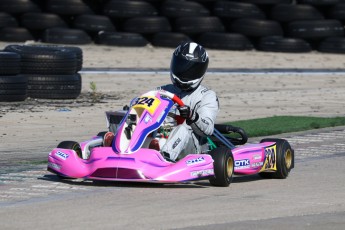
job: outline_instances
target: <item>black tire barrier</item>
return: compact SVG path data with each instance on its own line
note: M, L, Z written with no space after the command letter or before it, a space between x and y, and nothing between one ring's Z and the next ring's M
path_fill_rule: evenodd
M76 17L73 23L73 27L79 29L84 30L87 32L92 32L96 33L100 31L116 31L116 29L114 25L111 21L109 17L101 15L81 15Z
M20 73L20 69L21 57L19 54L12 52L5 52L1 51L0 54L0 75L16 75Z
M297 0L297 3L303 4L318 5L320 6L331 5L335 4L339 2L339 0Z
M46 13L36 13L32 12L34 13L27 13L22 15L20 19L20 22L22 26L28 29L33 30L43 30L54 27L67 27L66 23L60 16L56 14Z
M252 50L253 46L249 39L243 35L242 34L226 33L209 32L203 34L198 38L198 42L202 45L207 48L219 49L230 50L234 50L238 51L243 50Z
M125 21L123 25L123 27L124 31L128 32L146 34L153 34L159 32L167 32L171 31L171 26L169 20L165 17L134 17L136 18L131 18Z
M280 24L276 21L271 20L255 19L246 18L242 19L238 19L233 22L230 27L232 31L238 33L251 37L255 37L274 36L282 36L283 34L283 30Z
M335 19L343 21L345 20L345 2L341 3L340 3L333 6L328 10L328 17L332 19Z
M103 10L104 14L112 18L126 18L139 17L150 16L154 16L158 15L158 12L156 8L148 2L142 1L131 1L115 0L111 0L104 5L104 9Z
M144 36L138 33L115 32L110 32L102 31L97 36L97 43L99 44L113 46L135 47L141 47L145 46L149 43Z
M345 54L345 38L343 37L330 37L320 42L318 49L318 51L328 53L332 53Z
M175 21L175 30L178 32L183 33L189 35L195 35L207 32L224 32L225 28L220 19L217 17L211 16L213 17L187 17L177 18Z
M35 48L36 47L47 49L51 49L50 48L54 50L58 49L58 50L71 52L75 54L76 56L76 72L80 71L82 69L83 61L83 51L80 47L72 46L54 45L45 45L39 44L41 45L32 44L27 46Z
M26 77L22 75L16 75L12 76L0 76L0 101L3 102L24 101L27 97L27 91L28 81Z
M27 28L15 27L5 27L1 29L0 30L0 41L11 42L24 42L30 40L34 40L34 36L32 34Z
M36 98L49 99L75 99L80 95L82 82L80 74L75 74L71 75L26 75L28 82L28 92L27 90L28 97Z
M36 4L32 1L28 0L1 0L0 3L0 11L14 14L20 14L28 12L41 12L41 8Z
M292 0L242 0L241 2L251 3L256 4L271 5L285 3L289 4L292 3Z
M271 18L274 20L281 22L289 22L299 20L320 20L324 19L324 16L314 7L310 5L300 5L284 4L280 4L275 6L274 6L271 11Z
M92 9L82 0L46 0L45 3L45 10L48 12L54 13L62 15L75 15L88 14L92 14L94 13Z
M208 16L210 15L210 11L205 7L201 4L197 2L187 1L183 1L170 0L163 2L160 8L160 11L161 15L171 18L184 17L189 16L187 17L204 16Z
M11 14L4 12L0 12L0 28L7 27L16 27L18 26L18 22L16 21L15 16L14 18Z
M235 18L233 19L242 18L250 18L265 19L266 17L265 13L258 6L254 4L248 3L235 2L225 1L218 1L214 3L213 11L214 15L215 15L221 18Z
M88 44L92 42L91 37L83 30L78 29L60 28L51 28L45 30L42 38L43 42L49 43L64 44Z
M50 48L29 46L19 45L10 45L5 47L5 51L13 52L18 53L21 57L21 74L52 74L50 73L58 74L72 74L76 73L77 67L77 63L76 54L70 51L56 48L57 49Z
M287 33L288 36L295 38L309 39L316 40L328 37L339 36L344 36L344 26L339 22L341 21L333 20L314 20L312 21L294 21L288 24Z
M272 36L274 37L265 37L261 38L259 43L258 46L258 50L264 51L275 52L301 53L310 52L312 49L309 43L303 40L304 39L290 38L278 37Z
M193 40L197 40L202 34L210 32L221 32L229 34L241 34L247 37L256 48L263 37L282 36L286 38L303 39L312 44L313 49L318 49L319 43L327 37L344 37L345 9L345 0L233 0L229 1L205 0L180 1L170 0L134 0L128 1L118 0L2 0L0 3L0 41L11 42L41 41L46 43L65 44L89 44L93 42L104 45L129 46L144 46L149 41L152 45L170 47L177 42L161 37L163 33L183 34ZM122 41L129 33L137 34L129 37L129 42ZM175 37L180 41L186 38Z
M163 47L167 47L176 48L179 44L183 42L192 41L192 39L188 36L182 33L168 32L161 32L153 35L151 42L154 46Z

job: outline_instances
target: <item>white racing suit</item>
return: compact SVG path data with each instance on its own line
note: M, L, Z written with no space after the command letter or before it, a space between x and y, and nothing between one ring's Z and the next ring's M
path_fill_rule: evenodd
M215 92L201 85L198 88L191 92L187 92L183 91L171 84L157 88L168 91L176 95L195 112L198 114L198 119L194 122L188 125L186 121L174 128L171 132L165 144L161 147L161 151L169 154L171 160L178 160L189 154L201 153L205 151L205 147L207 143L207 136L213 135L215 121L219 110L219 103Z

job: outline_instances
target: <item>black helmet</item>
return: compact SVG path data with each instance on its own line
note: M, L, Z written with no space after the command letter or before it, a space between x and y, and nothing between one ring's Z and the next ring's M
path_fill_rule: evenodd
M171 80L173 84L179 88L184 91L190 91L196 89L200 84L203 79L208 66L209 59L206 51L203 47L196 43L192 42L185 42L178 46L172 56L171 64L170 69Z

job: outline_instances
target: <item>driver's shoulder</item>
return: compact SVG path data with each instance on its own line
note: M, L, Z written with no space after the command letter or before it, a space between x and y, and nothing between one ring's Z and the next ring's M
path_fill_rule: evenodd
M201 85L196 89L198 90L196 90L198 94L199 94L203 97L217 97L216 92L211 89L210 88L203 85Z

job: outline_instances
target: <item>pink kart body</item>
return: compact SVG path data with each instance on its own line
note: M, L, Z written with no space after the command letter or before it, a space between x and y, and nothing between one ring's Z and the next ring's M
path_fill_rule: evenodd
M55 148L49 153L48 160L48 170L60 176L70 178L80 178L94 180L129 181L138 182L165 183L177 183L210 178L214 176L214 161L210 154L196 154L190 153L183 158L176 162L171 162L164 159L159 151L148 148L153 137L152 133L156 132L162 124L174 103L183 104L176 96L165 91L151 91L132 101L129 109L124 115L122 120L118 127L111 147L103 147L103 137L96 136L86 141L80 143L81 154L72 149L62 148ZM272 171L276 170L275 162L271 163L270 159L275 159L276 150L276 146L274 142L266 142L257 144L248 144L233 148L232 152L234 160L234 174L243 175L250 175L265 171Z

